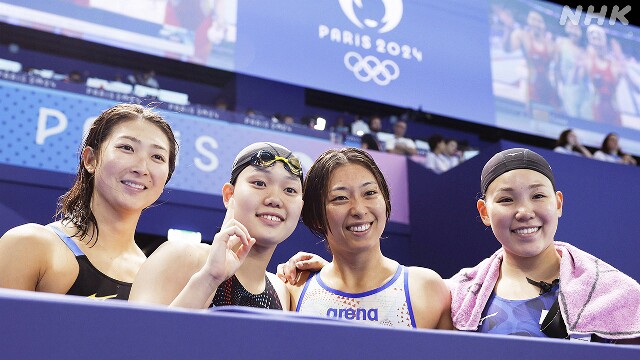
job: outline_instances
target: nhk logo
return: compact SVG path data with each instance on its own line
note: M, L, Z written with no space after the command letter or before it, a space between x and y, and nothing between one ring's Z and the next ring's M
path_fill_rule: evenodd
M381 0L384 7L384 12L381 17L377 16L373 18L370 16L366 16L361 20L357 13L354 5L359 8L358 13L364 13L368 15L375 14L374 7L370 5L365 10L364 8L362 0L339 0L340 5L345 15L353 24L362 29L366 27L372 29L376 29L380 33L385 33L394 29L401 22L403 11L403 5L402 0Z
M589 5L587 11L583 17L582 6L577 6L574 12L569 6L564 6L560 18L559 24L564 26L568 20L575 25L579 25L581 17L585 26L590 25L592 20L596 20L597 24L602 26L604 24L608 9L606 5L602 6L599 12L595 12L594 5ZM631 10L631 6L627 5L621 9L616 5L611 9L609 23L610 25L614 25L619 20L623 25L628 25L629 21L625 17Z

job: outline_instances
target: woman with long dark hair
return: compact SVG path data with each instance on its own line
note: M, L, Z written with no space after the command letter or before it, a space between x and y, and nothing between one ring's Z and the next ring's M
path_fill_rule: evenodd
M170 126L160 115L148 108L134 104L119 104L104 111L93 123L83 143L76 179L70 190L59 199L57 215L61 219L45 226L31 223L10 229L0 239L0 287L80 296L102 299L128 299L132 281L146 257L133 238L141 213L158 199L175 168L178 145Z

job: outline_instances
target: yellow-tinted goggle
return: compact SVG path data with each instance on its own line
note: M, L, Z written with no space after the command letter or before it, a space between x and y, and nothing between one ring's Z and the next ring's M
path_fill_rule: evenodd
M302 176L302 168L300 163L298 159L294 156L290 155L286 158L275 154L270 151L266 150L260 150L251 157L250 163L255 166L265 167L269 167L274 165L276 161L281 161L284 165L287 170L294 175L298 176Z

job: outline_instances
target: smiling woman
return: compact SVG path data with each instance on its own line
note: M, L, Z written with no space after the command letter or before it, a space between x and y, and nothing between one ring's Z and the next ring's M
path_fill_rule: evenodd
M477 201L477 209L484 224L490 227L502 248L473 268L462 270L450 280L453 323L457 329L489 333L539 337L576 338L584 340L627 343L640 343L640 287L637 282L601 260L568 244L553 241L562 212L564 198L562 193L556 189L554 176L550 166L542 156L528 149L516 148L503 151L493 156L484 167L481 176L482 198Z
M143 266L135 280L130 299L134 301L192 308L205 308L213 306L236 305L275 309L289 309L289 295L285 286L274 274L266 272L266 268L277 245L287 239L294 230L299 220L302 207L302 170L299 162L287 148L274 143L255 143L240 151L232 166L230 181L224 185L222 190L224 204L227 210L221 229L215 236L212 244L189 244L166 242L157 249Z
M380 246L380 240L391 211L389 191L385 178L375 162L367 152L353 147L337 150L328 150L319 157L309 171L305 185L303 214L303 222L317 235L325 239L333 255L333 260L317 273L302 272L301 281L288 285L292 295L292 307L301 313L339 318L394 327L452 329L449 309L450 299L449 292L440 276L431 270L418 267L405 267L383 255Z
M141 212L157 200L174 171L178 146L171 128L161 116L151 110L135 104L120 104L104 111L93 123L83 144L76 179L71 189L60 198L58 214L62 220L47 225L27 224L11 229L0 238L0 287L83 296L98 299L127 299L135 276L146 257L135 243L134 235Z

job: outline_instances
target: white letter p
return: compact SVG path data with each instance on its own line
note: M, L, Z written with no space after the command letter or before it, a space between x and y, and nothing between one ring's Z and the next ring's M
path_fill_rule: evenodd
M68 121L65 115L61 111L54 109L41 107L39 110L38 123L36 134L36 144L43 145L47 137L63 132L67 128ZM53 117L57 118L58 122L56 125L50 128L47 128L48 118Z

